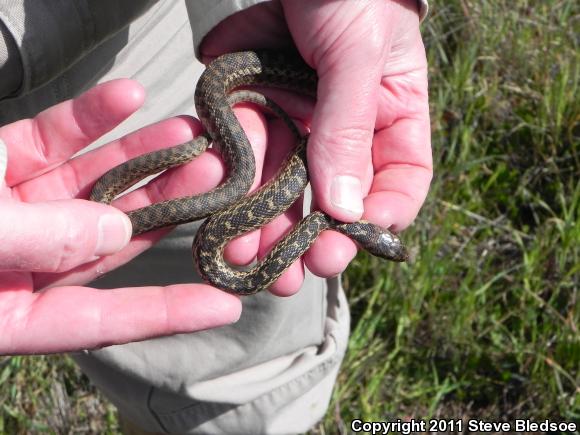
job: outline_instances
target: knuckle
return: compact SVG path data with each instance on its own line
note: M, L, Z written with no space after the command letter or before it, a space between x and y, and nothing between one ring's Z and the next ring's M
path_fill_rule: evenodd
M361 127L346 127L333 130L332 132L325 133L321 133L318 138L319 143L330 152L333 154L338 153L346 155L359 155L361 151L370 149L373 136L373 131L367 128Z
M76 219L66 219L68 223L60 235L60 240L58 244L60 247L55 254L51 263L51 268L53 272L63 272L69 270L78 264L83 259L82 247L86 246L90 246L90 238L88 233L84 227Z

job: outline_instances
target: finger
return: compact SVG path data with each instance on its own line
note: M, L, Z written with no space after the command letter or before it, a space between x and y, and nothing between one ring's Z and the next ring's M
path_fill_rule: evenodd
M335 231L325 231L319 237L304 257L305 263L309 270L317 276L328 278L343 272L354 258L357 252L357 244L348 237ZM403 217L400 213L402 201L397 201L395 192L386 192L387 199L381 195L385 192L371 193L364 200L365 213L362 218L395 231L401 230L396 223ZM373 179L372 174L368 174L366 179ZM402 174L398 177L406 178L408 174ZM406 202L410 198L403 198ZM428 179L425 183L428 187ZM412 221L411 217L408 222Z
M433 172L430 132L426 69L421 68L406 74L388 77L383 80L383 91L381 95L381 104L383 115L379 117L380 126L385 126L376 133L373 144L373 160L375 167L375 174L369 196L365 200L365 217L375 223L400 231L408 226L416 216L427 195ZM391 109L398 113L397 117L392 115Z
M208 286L191 284L159 287L126 288L105 291L82 287L61 287L38 293L19 292L11 294L9 304L1 299L7 293L0 293L0 354L29 354L62 352L93 348L142 340L159 336L196 331L220 326L238 321L241 311L241 304L239 298Z
M225 173L225 168L222 161L216 152L209 150L188 164L167 171L147 185L119 198L113 202L113 206L123 211L134 210L167 199L195 195L209 191L220 183ZM34 288L39 289L49 286L63 286L89 282L125 264L144 251L169 232L173 228L168 228L146 233L132 238L128 246L115 254L100 258L93 262L82 265L69 272L56 274L35 274L35 283Z
M13 191L19 198L28 201L40 201L46 199L70 198L76 196L87 197L96 179L112 167L138 155L167 146L171 146L186 142L201 132L200 123L188 117L177 117L151 125L94 151L82 155L37 178L18 185ZM133 239L126 248L115 254L78 267L74 271L57 273L38 273L34 275L36 289L58 284L71 285L91 281L99 276L124 264L150 247L171 229L166 229L149 233L139 238ZM172 185L182 188L173 192L173 196L184 196L204 192L216 186L222 178L223 171L219 157L206 153L194 161L191 174L185 167L178 172ZM115 207L125 211L151 204L156 199L145 196L136 201L134 196L124 196L122 201L114 202ZM168 197L172 194L171 189L166 189ZM199 179L190 176L198 174ZM159 195L163 195L163 188Z
M263 258L294 227L300 219L302 215L302 201L300 200L295 205L262 229L258 258ZM299 258L294 261L274 283L270 286L269 291L275 295L284 297L293 295L299 291L304 280L304 269L302 259Z
M385 63L390 29L380 20L385 18L386 2L345 2L331 3L319 1L308 2L308 8L300 7L294 2L287 1L282 3L289 27L299 49L306 61L316 69L319 78L317 91L318 99L312 122L308 153L311 182L315 197L321 209L337 219L348 222L360 219L363 213L363 199L364 191L361 177L371 160L371 145L377 111L377 96L383 67ZM305 30L300 24L305 18L312 25Z
M288 128L282 121L276 120L268 124L268 130L264 132L264 124L252 124L251 119L247 121L240 119L257 154L257 173L253 190L257 188L256 182L263 184L275 175L286 156L296 146L297 141ZM283 108L291 119L298 121L302 124L309 125L309 120L312 114L314 103L311 98L278 89L268 89L258 88L258 90ZM228 262L237 265L246 265L254 261L258 248L261 244L262 236L259 229L240 236L226 246L224 256Z
M307 267L312 273L320 277L329 278L337 275L343 272L356 255L357 251L356 244L345 235L330 230L323 232L305 255L304 260Z
M20 199L26 201L35 201L59 199L65 199L73 197L88 198L91 190L97 179L110 169L140 155L163 148L169 147L184 143L199 135L202 130L201 123L189 117L175 117L142 128L122 138L111 142L104 146L84 154L66 162L48 173L18 185L14 189Z
M117 252L127 245L131 236L131 224L127 216L111 207L82 200L68 200L28 204L14 201L3 202L0 217L0 270L57 272L64 271L91 260L98 256L107 255Z
M387 166L375 176L372 191L365 200L365 216L368 220L389 228L396 232L401 231L411 224L416 217L426 197L432 177L432 170L426 167L395 164Z
M267 126L267 122L264 116L256 106L243 104L236 107L235 112L253 148L256 162L256 172L250 192L255 191L261 183L268 135ZM260 237L260 230L256 230L242 235L228 243L224 251L224 258L229 262L236 265L247 265L255 258L258 252Z
M413 221L425 199L432 176L432 162L430 144L430 133L425 70L419 70L383 79L383 87L381 92L377 127L382 129L375 134L372 151L376 174L370 174L372 185L369 195L364 199L364 219L396 231L401 231ZM328 231L322 234L305 256L306 266L316 275L326 277L335 275L343 271L356 254L356 245L346 237L335 232Z
M376 96L379 80L370 68L363 66L353 70L345 67L320 78L319 89L319 99L312 122L312 132L309 140L308 157L312 188L321 209L337 219L348 222L360 219L363 212L363 188L361 176L370 162L372 137L376 115Z
M211 149L189 163L167 171L150 183L115 200L112 205L124 211L133 210L169 199L195 195L209 191L221 183L226 173L226 169L219 155ZM168 228L143 234L132 239L128 247L117 253L97 260L89 264L82 265L73 271L59 274L35 274L35 288L43 288L47 286L78 284L80 282L88 282L126 263L139 254L150 247L172 228ZM256 240L250 240L248 249L244 247L235 250L238 263L250 260L256 256L258 244ZM243 109L240 118L252 117L260 129L256 113L247 109ZM147 129L151 127L144 128L142 140L147 141L150 136ZM192 138L183 136L180 143ZM257 165L261 166L262 159L257 158ZM243 121L252 128L253 122ZM144 145L147 149L149 146L145 141ZM256 152L259 158L260 151Z
M99 85L73 100L65 101L42 112L33 119L26 119L0 128L0 135L8 146L9 163L6 179L7 185L12 186L45 172L67 160L78 151L109 131L134 112L142 105L145 95L143 88L136 82L128 79L119 79Z
M329 230L323 232L317 239L313 245L307 252L304 258L305 263L308 269L314 274L321 277L327 278L335 276L343 272L355 256L357 252L357 245L348 237L335 231ZM368 165L365 172L361 178L363 183L363 192L368 192L372 183L374 174L372 165ZM312 205L312 209L319 209L315 200Z
M222 182L227 170L223 164L217 152L211 151L202 155L190 163L168 171L145 186L136 190L114 202L115 206L125 211L132 210L165 200L200 194L211 190ZM254 152L256 168L252 190L259 186L264 158L266 142L266 122L261 113L254 106L242 104L235 108L235 113L245 130ZM247 264L255 257L258 249L259 232L247 234L234 241L234 248L226 247L225 258L234 264ZM161 233L153 232L139 237L153 242Z
M278 120L270 123L269 136L269 145L264 166L263 183L276 177L284 161L294 150L297 144L297 139L282 121ZM258 258L264 258L284 236L296 225L303 215L303 202L301 197L286 211L262 229L258 254ZM304 269L300 257L289 267L269 289L274 294L280 296L289 296L296 293L300 288L304 279Z
M56 273L36 273L32 275L33 279L33 283L32 288L37 291L51 287L57 287L81 285L95 280L127 263L152 246L155 242L168 233L171 229L160 229L162 230L153 231L133 238L125 248L114 254L97 258L95 261L82 264L69 271Z

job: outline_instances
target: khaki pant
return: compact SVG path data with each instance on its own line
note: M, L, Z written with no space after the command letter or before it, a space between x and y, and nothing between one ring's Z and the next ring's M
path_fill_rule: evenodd
M328 284L326 314L321 342L307 346L298 345L302 329L309 326L297 316L295 328L289 324L271 334L265 334L266 340L250 326L254 308L269 307L270 301L278 298L264 294L265 303L257 302L247 313L248 324L242 317L241 324L204 332L109 348L89 355L79 354L75 358L83 370L99 388L119 409L124 418L134 426L150 432L181 433L301 433L307 431L325 414L339 367L345 351L348 338L349 319L347 305L342 291L335 280ZM246 352L245 345L239 338L247 336L254 333L257 341L246 343L252 352ZM247 364L239 362L238 355L245 355L254 362ZM269 319L271 329L279 329L275 317ZM183 349L189 345L192 350L187 354ZM232 354L232 360L219 356ZM208 353L201 349L214 349ZM301 303L295 308L299 313Z

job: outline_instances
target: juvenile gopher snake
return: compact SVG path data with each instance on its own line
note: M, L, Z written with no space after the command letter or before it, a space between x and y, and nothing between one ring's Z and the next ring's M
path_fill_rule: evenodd
M201 277L211 285L239 295L249 295L268 288L287 268L307 250L322 231L332 229L347 235L374 255L394 261L405 261L408 253L399 238L384 228L364 221L348 224L338 222L321 212L314 212L302 220L268 255L249 270L241 271L230 267L223 258L223 251L226 244L235 237L265 225L290 207L303 192L308 182L306 155L306 137L301 137L292 121L275 103L258 93L249 91L232 92L240 86L265 85L293 90L306 95L316 96L317 75L297 55L281 52L241 52L223 55L212 62L201 76L195 92L195 104L198 115L207 132L190 142L135 158L108 171L94 185L90 199L108 204L121 192L147 176L187 162L203 153L211 141L218 146L228 171L227 179L214 190L200 195L169 200L129 212L134 235L160 228L207 218L200 228L193 242L193 258ZM246 197L255 175L255 161L251 146L231 108L235 103L249 101L260 105L281 118L298 137L298 145L283 165L277 176L251 195Z

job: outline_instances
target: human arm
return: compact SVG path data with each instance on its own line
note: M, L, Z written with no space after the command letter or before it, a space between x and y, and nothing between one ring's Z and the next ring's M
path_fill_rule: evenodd
M42 0L28 1L16 0L8 2L0 2L0 78L0 98L24 95L45 84L70 67L89 52L120 31L155 4L159 0L136 0L129 2L120 2L116 0L106 0L85 2Z

